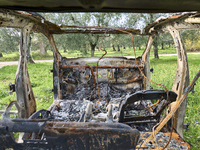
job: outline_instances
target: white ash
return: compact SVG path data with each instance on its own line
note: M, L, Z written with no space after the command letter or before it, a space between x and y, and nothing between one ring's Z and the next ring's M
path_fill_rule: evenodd
M81 115L84 114L86 108L88 103L92 103L92 102L85 100L65 100L61 101L57 107L52 113L52 116L53 114L55 120L69 121L73 121L77 122L80 118Z
M155 148L159 146L160 148L165 146L167 143L169 139L169 136L166 135L161 132L158 132L156 135L156 141L157 145L156 147L155 143L152 142L146 143L146 147L151 148L149 149L154 148ZM175 139L171 138L170 142L166 149L167 150L188 150L188 147L183 145L183 142L179 141ZM152 133L144 132L140 132L142 135L144 139L141 139L140 140L138 144L139 145L143 145L141 144L145 141L143 140L149 137L151 134ZM139 146L137 146L136 149L139 149Z

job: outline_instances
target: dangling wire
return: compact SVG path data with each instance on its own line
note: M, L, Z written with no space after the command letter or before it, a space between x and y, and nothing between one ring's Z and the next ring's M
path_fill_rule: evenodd
M107 30L104 34L103 38L102 38L100 46L100 50L105 52L100 58L97 62L96 71L97 84L98 94L99 99L95 107L95 109L98 105L101 99L100 97L100 93L98 81L98 68L99 62L107 53L108 52L104 49L103 51L102 47L102 44L105 37Z
M125 31L122 29L117 28L113 27L95 27L98 28L112 29L117 30L127 34L131 35L133 49L134 51L135 60L136 64L138 67L138 69L144 78L148 80L150 82L156 85L162 86L167 94L167 101L169 97L168 94L169 96L168 92L169 94L168 90L165 85L157 83L151 80L145 75L141 69L140 70L139 64L136 57L136 53L135 49L134 42L133 34L127 31ZM98 83L98 64L101 59L107 54L107 51L106 50L102 50L101 45L102 47L102 43L104 39L105 35L107 31L106 29L106 32L105 32L103 37L101 41L100 48L102 51L106 51L105 52L102 56L97 62L97 68L96 66L97 72L96 70L97 82L97 86L99 99L95 107L95 109L98 105L100 101L100 95Z

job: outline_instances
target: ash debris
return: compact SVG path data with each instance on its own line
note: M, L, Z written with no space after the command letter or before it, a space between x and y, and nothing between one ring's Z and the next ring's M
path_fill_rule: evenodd
M96 88L96 98L95 95L95 90L94 86L91 86L83 84L75 89L74 93L68 93L65 98L66 99L61 100L59 104L52 112L53 115L55 120L63 121L78 122L113 122L111 123L118 122L119 118L120 110L120 108L126 100L128 96L138 91L140 89L128 89L126 90L120 89L116 87L112 84L110 85L106 83L100 83L99 86L100 96L101 98L99 102L98 95L98 91ZM130 104L126 109L125 114L132 117L139 116L145 116L152 115L153 111L152 113L148 108L148 105L152 104L151 101L137 101L133 104ZM152 128L154 124L138 124L131 127L139 129L141 131L151 131ZM87 108L90 103L92 108L92 109ZM87 114L87 119L84 119ZM88 114L85 113L88 112Z
M96 87L96 97L95 94L95 87L88 84L82 84L78 86L75 88L73 93L65 92L64 90L63 94L64 100L79 100L88 99L86 100L94 101L98 99L98 90ZM107 99L107 101L108 101L113 98L118 98L123 96L128 95L135 93L135 92L140 89L135 88L123 90L118 88L113 85L109 85L108 83L100 83L99 86L100 97L103 99Z
M66 101L61 101L57 107L52 111L52 115L53 115L55 120L63 121L78 122L81 116L84 115L86 107L87 107L88 103L92 103L90 101L84 100L64 100Z
M158 132L156 136L155 135L156 143L151 142L147 143L146 144L147 149L153 149L157 148L160 149L164 147L167 143L168 142L170 137L161 132ZM166 149L167 150L188 150L188 147L183 145L184 142L178 141L180 140L175 139L172 137L169 144ZM141 132L142 136L142 137L146 139L147 138L151 135L151 133L145 132ZM142 145L142 144L144 141L145 140L141 138L138 145ZM141 149L138 147L136 147L136 149Z

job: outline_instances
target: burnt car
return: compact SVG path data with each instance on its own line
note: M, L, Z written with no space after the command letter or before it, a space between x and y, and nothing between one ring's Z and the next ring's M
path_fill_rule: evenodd
M19 63L14 84L11 88L16 90L17 101L12 101L7 107L3 115L3 120L0 120L0 149L5 149L9 148L18 149L159 149L164 149L167 145L169 149L190 149L190 145L182 139L183 122L187 100L187 95L200 75L200 71L189 85L189 72L186 51L179 33L179 29L198 29L200 24L194 19L199 17L199 13L188 13L163 19L146 26L143 32L139 30L118 28L68 26L64 25L57 25L30 13L0 9L0 15L1 27L13 27L21 29L21 35L19 57ZM54 41L53 34L59 34L80 33L80 28L84 28L81 33L105 34L105 32L111 34L127 34L149 35L146 48L141 57L129 58L121 57L81 58L70 58L62 57L58 50ZM53 71L53 84L54 100L52 105L46 110L44 109L36 111L36 104L28 73L26 55L27 48L31 31L42 33L48 38L54 53ZM177 51L177 70L172 91L167 90L163 85L164 90L150 89L150 67L149 52L153 41L157 34L168 32L172 35ZM11 109L14 104L16 106L19 119L10 119ZM13 136L13 132L21 132L17 142ZM97 65L88 65L88 62L97 62Z

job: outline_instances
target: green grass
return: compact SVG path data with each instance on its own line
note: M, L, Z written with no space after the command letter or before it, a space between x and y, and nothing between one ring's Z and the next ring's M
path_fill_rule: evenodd
M33 90L37 104L37 108L38 110L43 108L46 109L50 106L53 100L53 93L49 91L53 88L52 73L49 73L49 69L52 69L52 63L38 63L36 64L28 64L29 73ZM196 150L200 149L200 124L194 125L196 118L200 123L200 78L196 83L195 90L195 94L193 95L190 93L188 96L188 104L185 119L185 123L190 123L189 130L188 132L184 131L184 139L192 145L192 150ZM165 56L160 56L160 59L156 60L153 59L153 56L150 57L151 65L154 69L154 73L150 74L153 81L164 84L170 91L172 87L177 65L176 64L176 56L167 57ZM16 100L16 94L11 95L9 94L8 85L10 82L14 83L17 66L6 66L0 69L0 103L1 109L5 109L5 106L11 101ZM190 72L190 80L192 80L200 68L200 63L199 59L200 55L190 55L189 53L188 57ZM162 88L154 85L150 85L154 88Z
M52 88L53 90L53 82L52 73L49 73L49 69L52 69L52 63L38 63L36 64L28 64L29 74L31 82L32 87L36 101L38 110L43 108L47 109L51 104L53 101L53 94L51 91ZM16 64L15 66L6 66L0 69L0 109L4 109L6 105L10 103L12 101L16 101L16 93L13 93L11 96L9 93L9 88L8 84L10 83L14 83L15 81L15 76L17 68Z
M129 56L134 55L134 52L132 48L127 48L125 49L121 48L121 51L113 51L112 48L107 48L107 55L105 56ZM83 54L81 51L77 50L69 51L65 53L64 54L63 50L60 50L61 55L64 57L89 57L91 56L90 51L89 49L87 54ZM34 60L51 59L53 59L53 52L49 50L48 50L46 54L40 54L40 51L38 50L36 51L32 51L32 56ZM18 60L19 56L18 52L14 52L9 54L3 53L3 57L0 58L0 61L14 61ZM176 53L176 49L174 48L166 48L166 47L162 50L163 49L159 49L159 54ZM95 57L101 57L104 53L102 50L98 51L96 48L95 53ZM140 51L137 47L136 50L136 52L137 56L141 56L145 48L143 46ZM151 55L153 55L153 49L151 49Z
M194 126L196 118L200 123L200 79L198 79L197 83L196 81L195 92L193 96L192 93L189 93L188 98L186 113L185 118L185 123L190 123L189 130L188 132L184 131L184 139L192 145L192 149L195 150L199 150L200 148L200 124L195 125ZM171 89L172 87L175 76L177 64L176 63L176 56L167 57L161 56L159 60L154 60L151 56L151 65L154 69L154 73L152 74L151 75L151 79L157 83L161 83L165 85L168 89ZM200 61L199 59L200 55L196 55L188 54L188 58L190 73L190 81L192 81L192 80L200 69ZM154 85L150 85L154 88L161 88L161 87Z

